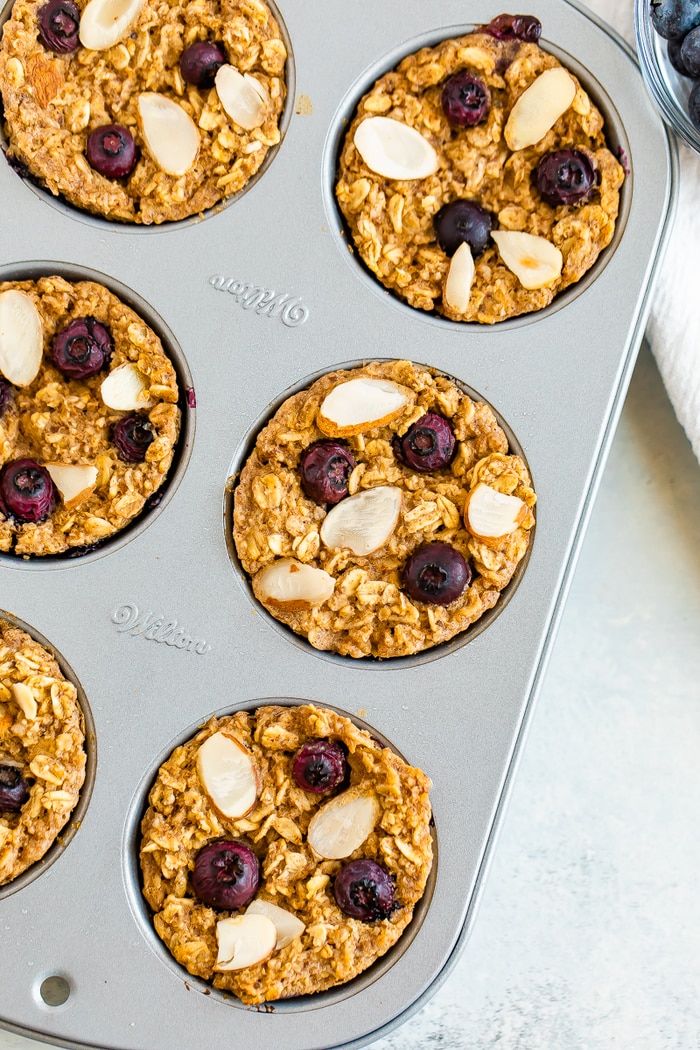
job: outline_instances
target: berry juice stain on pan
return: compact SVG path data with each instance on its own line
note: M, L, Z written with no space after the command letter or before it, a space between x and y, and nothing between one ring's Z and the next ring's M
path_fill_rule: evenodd
M179 430L172 451L172 461L165 481L144 501L143 508L126 526L107 538L72 546L58 554L19 556L11 551L0 553L0 563L10 567L25 569L56 568L98 559L136 538L167 506L184 476L192 450L195 426L195 414L192 377L180 346L162 317L137 293L105 274L83 267L57 262L29 262L0 266L0 282L38 281L43 278L58 277L71 283L94 282L132 310L159 339L166 356L175 370L178 392ZM109 328L92 317L73 319L57 336L52 343L52 361L69 383L99 374L108 363L113 349ZM32 502L36 503L43 495L49 502L49 513L58 505L57 487L68 506L68 484L77 493L81 485L94 486L100 475L91 465L82 470L94 472L76 482L65 470L76 472L77 467L58 464L48 465L53 484L47 485L43 466L27 461L32 477L25 471L24 488L33 490ZM119 417L113 428L112 439L120 461L129 466L141 463L154 439L154 430L143 411ZM116 386L124 368L114 368L102 385L110 383L117 398L103 394L116 405L127 406L127 401L119 400L125 393ZM21 464L7 464L0 475L0 494L12 481L7 472L10 466L16 471ZM0 395L6 400L11 396L0 386ZM40 521L39 517L30 517L23 521ZM10 512L14 503L4 501Z
M269 707L304 710L310 701L286 697L269 697L222 709L202 718L165 746L144 775L135 792L124 829L124 881L130 906L140 931L153 950L178 979L215 1001L242 1010L251 1009L230 993L212 987L211 983L192 975L177 963L154 930L152 913L143 895L143 879L139 859L142 836L142 821L149 808L149 796L159 769L176 748L186 745L211 718L222 719L240 712L256 712ZM411 919L392 946L366 969L350 980L324 991L278 999L258 1005L257 1009L284 1015L311 1011L334 1005L371 988L410 948L428 915L437 879L438 859L438 843L436 829L432 817L428 825L432 862L422 894L414 906ZM257 861L248 846L237 837L226 848L227 854L213 857L217 867L226 866L229 849L236 853L230 869L235 876L237 886L230 889L234 896L244 894L247 903L257 890ZM360 718L331 705L316 708L350 721L355 728L370 735L372 744L388 749L409 767L411 762L380 731ZM220 837L199 852L198 863L202 871L193 875L204 887L205 895L209 894L208 851L218 849L221 844ZM393 887L384 870L375 881L379 908ZM217 898L216 902L204 902L215 908L224 907L219 900L221 880L217 875L217 885L211 889ZM334 786L342 794L329 796L339 801L346 788L348 773L344 770L343 780ZM319 803L328 805L329 794L313 793L314 804ZM355 881L358 875L354 868L344 872L345 881ZM295 768L303 764L302 749L298 753ZM241 906L230 899L225 907L236 909ZM321 835L320 831L312 832L313 820L307 834ZM370 917L353 916L371 924ZM360 880L369 874L363 870L359 875ZM209 736L207 744L217 739ZM343 900L341 885L338 891Z
M384 74L396 68L403 59L426 47L432 48L443 42L473 32L477 25L452 26L414 39L391 52L367 69L347 93L335 114L324 146L322 187L326 214L340 251L351 269L373 293L399 310L423 322L448 330L464 326L470 331L503 333L551 316L585 293L603 272L623 237L630 210L633 191L633 176L630 144L618 112L609 95L590 70L571 54L544 37L540 41L541 47L576 77L604 118L606 140L610 151L624 166L626 176L620 188L619 209L612 238L593 264L578 280L556 295L549 305L490 324L467 321L450 320L431 311L410 306L391 289L385 288L361 258L353 242L353 237L336 199L335 188L344 141L357 109L358 102ZM447 242L441 247L449 253L450 234L448 228L456 222L461 228L465 223L473 230L474 250L480 254L485 239L489 240L490 228L497 220L480 207L470 215L452 215L453 203L447 203L437 221L442 226ZM471 103L476 106L478 101L475 92L462 86ZM574 177L580 185L581 173L577 172ZM499 243L501 253L507 249ZM547 182L543 173L540 181Z
M46 637L12 613L0 610L0 622L23 631L35 642L46 650L55 659L64 678L74 686L77 694L77 702L81 710L84 729L85 773L78 800L68 821L58 833L53 843L39 860L8 883L0 887L0 901L8 898L31 884L53 865L68 849L86 815L95 782L97 763L97 741L95 725L89 703L79 679L72 668Z
M73 140L73 149L65 161L72 166L79 157L72 179L66 183L65 192L74 192L83 170L91 177L93 171L111 181L114 188L111 195L97 182L92 192L110 201L109 208L119 198L117 207L125 210L124 217L109 218L77 205L50 190L42 177L32 172L22 157L6 157L9 165L37 197L68 217L104 231L119 231L138 234L188 228L218 214L243 197L262 179L282 148L293 115L296 91L296 74L293 48L285 22L273 0L264 0L276 23L286 54L283 76L286 94L276 123L274 138L270 136L270 109L278 108L276 89L269 95L264 85L258 88L260 105L268 109L263 126L264 141L258 142L255 128L238 126L237 134L232 131L230 110L242 91L250 93L250 83L259 84L255 77L234 83L232 90L217 84L217 92L225 97L220 105L225 111L219 129L216 118L206 107L206 96L210 89L206 68L216 74L216 66L198 51L198 43L185 49L175 69L165 70L158 80L140 94L136 109L132 106L124 119L130 127L116 121L95 127L88 106L87 126L80 114L85 104L80 92L59 110L60 116L47 115L51 99L37 109L32 88L26 98L35 108L37 120L47 119L47 134L52 134L57 118ZM83 68L74 64L64 67L74 54L99 54L104 46L96 41L84 44L74 30L80 20L80 9L70 0L59 4L58 0L49 0L38 20L38 41L46 55L44 76L50 85L57 77L71 88L71 75ZM183 152L187 139L191 142L190 168L194 165L199 180L191 191L193 200L199 198L203 204L195 213L172 219L157 217L138 222L125 213L138 208L139 194L143 190L143 206L151 206L149 184L160 175L185 176ZM129 98L122 98L122 90L129 92L133 86L125 83L118 93L119 101L116 108L108 98L99 100L104 112L129 110ZM6 154L11 141L7 137L8 115L0 98L0 147ZM252 172L239 190L226 192L226 185L239 178L235 164L252 166ZM100 80L119 79L123 65L117 56L113 65L108 62L101 69ZM11 18L15 0L9 0L0 14L0 30ZM150 178L140 173L139 160L157 158ZM120 196L130 180L141 187L134 190L136 206L130 196ZM230 148L232 140L242 134L245 140L239 154ZM127 56L126 67L134 60L127 54L130 44L115 41L116 50L121 48ZM61 186L61 166L51 169L51 178ZM22 105L13 99L12 112L21 122ZM262 66L254 68L263 80L275 81ZM227 59L223 71L234 73L237 82L240 76ZM176 184L173 197L175 209L180 206L180 190ZM266 152L258 168L255 156L261 147ZM195 121L180 103L181 97L195 116ZM226 49L224 44L207 44L206 48ZM194 105L187 97L189 90L198 97ZM104 32L98 20L91 32ZM8 91L13 94L15 87L10 74ZM211 175L205 170L207 166L220 168ZM157 64L152 57L146 59L155 70ZM265 63L275 60L271 51ZM194 161L205 167L200 173ZM156 209L161 206L156 192ZM176 35L182 28L175 24ZM163 51L171 52L169 43Z
M314 373L286 390L262 412L234 456L224 493L223 510L223 525L228 552L240 584L249 598L271 626L302 651L342 665L376 669L403 669L436 660L457 650L487 629L506 607L526 572L534 541L534 531L508 582L501 585L500 594L494 605L483 611L475 622L450 639L413 654L380 658L370 655L351 657L316 647L270 613L253 592L250 577L244 569L233 539L234 506L241 471L253 453L260 433L286 402L328 374L362 367L367 362L355 361L340 364ZM438 543L431 546L429 562L406 566L404 590L423 605L426 601L436 603L435 609L453 601L450 588L458 586L460 593L474 581L471 564L450 545ZM449 382L474 402L483 404L503 433L507 443L508 454L519 458L529 478L526 456L514 432L487 401L462 381L429 366L409 365ZM421 459L426 459L431 471L438 468L454 455L454 440L450 427L444 417L436 414L437 430L430 432L431 453L425 457L426 449L419 449ZM330 530L331 517L346 508L351 500L368 500L394 491L379 479L374 488L365 489L348 499L346 487L339 490L342 497L335 505L331 504L321 529L321 541L325 538L333 546ZM411 451L409 439L434 413L417 413L420 417L414 427L409 428L403 438L393 437L393 454L411 469L415 469L416 453ZM313 478L336 442L313 442L307 451L312 465L310 488L302 486L307 495L314 487ZM326 573L302 564L292 567L297 573L295 584L308 575L311 588L320 587L317 596L320 602L331 597L324 590L324 579L317 584L315 575L326 578ZM371 509L372 520L387 521L387 529L396 522L396 512L384 501L381 507ZM348 457L355 463L343 440L338 446L343 456L343 478L351 465L344 460ZM339 470L340 456L334 453L330 464ZM273 560L272 567L283 568L285 558ZM285 487L281 485L271 485L271 497ZM326 496L328 482L325 478L322 495ZM378 359L378 364L391 363L391 359ZM384 542L382 535L376 541L380 548ZM456 519L452 524L452 532L460 524ZM436 587L444 587L444 593L437 594ZM344 528L333 522L333 529ZM420 555L425 555L427 549L421 548ZM430 593L420 589L425 585Z

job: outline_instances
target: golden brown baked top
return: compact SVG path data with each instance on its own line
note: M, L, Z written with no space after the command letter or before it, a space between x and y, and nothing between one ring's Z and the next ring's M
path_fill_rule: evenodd
M508 441L491 408L470 398L456 383L408 361L372 362L361 368L329 373L286 401L258 436L254 450L243 467L234 495L234 541L242 566L251 577L253 590L271 614L319 648L353 656L402 656L421 651L462 633L496 602L528 549L535 497L525 462L509 452ZM347 485L350 498L380 487L399 493L399 517L385 543L367 555L326 545L323 535L330 508L307 496L301 484L300 462L305 449L327 436L318 424L324 399L339 386L359 377L387 382L406 392L406 404L390 422L367 426L362 433L343 439L355 462ZM457 550L472 569L471 581L458 598L446 604L433 604L410 597L402 575L413 552L436 541ZM303 608L271 602L259 584L267 567L289 560L329 574L332 593L322 603ZM450 463L434 471L420 473L397 458L396 438L406 434L430 412L441 416L454 435L454 451ZM468 496L480 483L522 502L523 513L517 527L498 540L480 538L466 530L464 514Z
M287 53L274 17L262 0L147 0L125 36L106 50L91 50L81 45L67 54L55 53L44 45L39 34L39 15L46 0L18 0L4 29L0 54L0 80L10 157L20 160L34 177L76 206L111 219L148 224L181 219L201 212L242 189L280 138L278 123L285 97L284 70ZM223 44L227 62L243 75L253 77L265 96L264 112L255 127L245 129L225 112L215 87L202 87L184 82L179 62L185 48L203 39ZM190 118L200 146L195 160L186 171L173 174L161 166L146 143L139 108L139 97L153 93L165 97ZM107 178L92 167L86 156L88 135L97 128L117 123L132 133L139 155L135 169L125 178ZM78 0L79 12L85 11L86 0Z
M0 789L0 885L11 881L44 855L68 820L77 803L85 772L84 722L75 687L65 679L54 657L25 632L0 619L0 784L7 786L16 779L15 771L26 784L27 797L16 810L4 808Z
M22 344L11 322L17 311L38 317L40 354L37 376L26 385L18 386L3 378L3 368L15 373L0 359L0 379L6 396L0 398L0 549L24 556L55 554L74 548L91 546L117 533L134 519L164 483L172 462L180 425L179 395L175 370L155 332L134 311L103 286L91 281L70 282L56 275L34 281L0 282L0 311L7 324L0 336L0 358L6 344L13 360ZM4 476L11 464L27 459L36 463L87 467L87 489L74 501L66 488L64 500L60 486L66 483L60 475L52 510L42 521L22 520L2 498L3 486L12 482ZM101 369L87 378L71 378L58 368L52 356L57 335L84 318L99 322L109 333L114 348ZM104 401L128 403L103 392L103 382L125 367L143 385L133 409L110 407ZM130 459L124 459L124 448L115 443L115 427L136 419L146 445ZM12 292L11 307L3 295ZM81 355L80 343L72 353Z
M397 941L425 890L432 858L428 777L334 711L307 705L295 707L270 706L209 721L192 740L177 748L158 771L142 826L141 861L144 894L153 911L155 928L177 961L193 974L212 981L216 987L233 992L248 1004L310 993L344 983L363 971ZM199 901L191 883L198 853L221 840L243 842L260 862L260 881L253 899L281 907L303 926L284 947L275 948L266 960L236 971L217 972L217 923L246 912L251 905L232 910L211 907ZM237 820L222 816L203 787L197 756L203 744L222 732L235 739L258 771L258 797L252 809ZM360 857L379 864L395 886L395 902L388 917L366 921L345 915L336 902L333 883L345 864ZM309 842L311 820L327 807L360 796L373 808L373 825L359 845L341 858L324 859ZM296 756L304 745L316 740L331 741L346 753L347 775L334 789L319 794L299 787L293 771Z
M336 187L337 198L359 256L381 283L416 308L437 311L453 320L492 323L545 307L557 294L586 274L613 235L624 171L606 145L603 117L577 79L570 73L573 100L536 143L515 149L508 146L504 132L516 102L544 71L562 68L556 58L532 42L497 39L485 32L477 31L407 56L396 69L380 78L361 100L343 142ZM472 200L494 216L496 230L531 233L548 241L561 253L561 272L544 286L529 290L504 262L493 240L474 260L475 270L467 305L449 303L444 290L451 259L436 238L433 219L444 205L457 199ZM417 131L436 153L436 171L420 179L388 178L371 169L353 141L360 124L377 117L388 118ZM574 205L551 205L538 192L533 173L543 156L562 149L582 150L593 168L596 181L589 196ZM441 94L448 79L464 70L482 82L491 98L487 117L474 126L457 126L449 122L441 104Z

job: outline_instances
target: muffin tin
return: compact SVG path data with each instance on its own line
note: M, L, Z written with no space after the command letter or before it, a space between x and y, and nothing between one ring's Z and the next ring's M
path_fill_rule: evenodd
M445 978L467 939L502 811L647 316L651 283L666 239L677 184L675 151L644 90L629 48L581 8L563 0L538 0L527 10L543 21L543 43L578 75L606 117L608 135L628 170L615 239L589 276L541 312L488 328L458 324L419 313L388 296L349 251L331 191L335 149L354 103L375 77L421 46L469 31L502 11L496 4L445 0L438 15L414 0L402 6L400 26L389 7L347 5L328 14L291 0L280 11L291 45L293 114L276 157L255 185L225 208L202 219L145 230L113 225L59 204L0 165L5 279L53 273L98 279L131 302L166 340L191 393L180 458L159 513L144 517L123 542L75 559L25 561L1 557L2 607L55 647L79 678L93 717L97 761L91 795L77 830L50 868L6 888L2 901L4 944L13 950L0 987L0 1025L63 1045L133 1050L188 1049L205 1034L210 1046L229 1046L232 1035L257 1050L361 1047L384 1034L420 1007ZM264 615L229 556L230 479L262 421L291 389L348 361L402 356L443 371L479 393L506 421L527 459L538 495L537 524L527 567L502 614L460 646L434 650L429 660L379 662L332 657L301 645ZM432 777L436 856L432 885L411 926L390 953L357 980L321 995L251 1009L206 987L174 964L152 930L139 885L136 839L148 789L161 759L210 715L282 700L332 706L368 728Z

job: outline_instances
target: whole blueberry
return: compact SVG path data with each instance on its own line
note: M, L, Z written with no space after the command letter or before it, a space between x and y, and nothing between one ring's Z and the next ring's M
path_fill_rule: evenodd
M658 34L667 39L683 36L700 23L700 0L650 0L650 11L652 26Z
M444 83L441 94L441 104L445 117L450 123L459 127L473 127L484 121L488 115L490 108L490 94L486 85L477 77L464 70L449 77Z
M220 839L210 843L199 850L191 876L192 887L199 900L210 907L223 910L233 910L243 907L252 899L258 887L260 872L258 859L249 847L240 841Z
M55 335L50 353L56 366L67 377L73 379L85 379L100 372L107 364L114 349L111 334L108 328L91 316L75 318Z
M667 40L667 56L672 66L683 76L690 77L691 75L683 61L681 51L681 46L685 37L680 37Z
M187 47L183 52L180 59L180 71L184 81L197 87L210 87L214 85L216 74L219 68L227 62L226 54L222 44L205 41L198 41Z
M48 472L32 459L23 458L5 463L0 472L0 511L20 523L39 523L45 520L54 509L56 501L56 491L52 480Z
M112 439L119 455L122 460L129 463L144 462L147 451L154 439L154 430L147 417L139 414L124 417L115 424L112 433Z
M412 599L429 604L447 605L459 598L471 580L471 568L460 552L448 544L440 542L433 542L417 548L409 558L404 568L402 581L404 589Z
M29 798L29 785L16 767L0 763L0 813L18 813Z
M93 130L88 136L86 150L87 159L92 168L107 178L117 179L127 176L133 171L138 159L138 153L134 139L130 131L121 125L111 124L101 126Z
M384 920L395 910L395 889L393 879L381 865L372 860L361 858L347 862L337 873L334 884L334 896L339 908L350 917L366 921Z
M407 431L402 437L394 436L392 443L395 455L407 466L414 470L427 473L441 469L450 463L454 455L456 443L450 424L443 416L433 412L427 412L415 423Z
M435 234L440 247L451 257L456 251L460 244L464 242L468 243L474 257L480 255L490 243L490 234L497 224L495 215L482 207L476 201L460 198L449 202L441 207L433 219Z
M50 0L40 8L38 15L39 39L48 49L59 54L67 54L76 50L79 45L80 10L72 0Z
M345 779L347 768L345 753L338 743L325 739L316 739L305 743L294 757L292 771L293 778L299 787L306 791L320 794L336 787Z
M561 149L544 155L538 164L534 174L535 183L542 198L553 207L561 205L572 205L580 202L590 196L596 185L597 174L588 156L582 151L575 149Z
M356 464L355 459L344 442L332 439L321 439L308 446L301 455L299 465L302 489L307 496L319 504L336 504L348 495L348 483L349 477Z
M519 15L501 14L493 19L488 25L483 27L483 31L488 33L497 39L506 40L518 39L524 42L537 43L541 34L542 26L540 22L536 17L529 15Z
M12 399L12 385L4 379L0 378L0 420L2 417L7 407Z
M681 61L687 70L687 75L693 78L700 77L700 26L696 26L685 35L682 41L680 48Z
M700 129L700 81L693 86L688 101L688 111L690 119L695 128Z

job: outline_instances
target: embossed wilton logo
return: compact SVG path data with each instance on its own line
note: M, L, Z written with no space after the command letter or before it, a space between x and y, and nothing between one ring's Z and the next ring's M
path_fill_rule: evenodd
M229 293L246 310L255 310L258 315L279 318L287 327L296 327L306 322L309 316L309 311L302 303L300 297L291 297L285 292L277 294L271 290L220 275L215 275L209 278L209 283L218 290Z
M212 648L202 639L193 638L181 628L176 620L168 620L162 615L149 612L141 617L138 607L133 603L124 603L115 610L112 616L112 622L116 624L119 633L128 633L134 636L140 635L144 638L199 654L205 654Z

